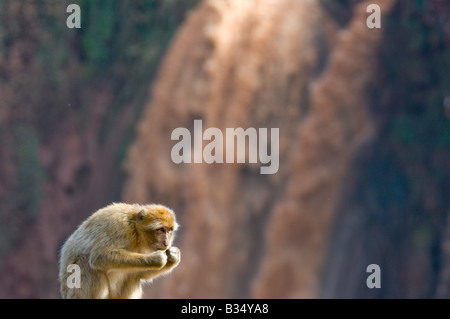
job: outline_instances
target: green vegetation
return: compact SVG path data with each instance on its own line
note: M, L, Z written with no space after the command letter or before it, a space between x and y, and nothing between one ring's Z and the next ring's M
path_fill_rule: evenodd
M83 136L97 116L96 112L99 96L106 95L107 111L94 132L93 139L102 143L110 139L114 130L128 108L132 108L132 120L124 130L126 136L120 136L115 152L115 169L119 172L127 149L133 138L133 128L147 98L149 87L163 56L177 29L187 13L199 0L172 1L168 0L116 0L40 1L33 3L10 0L0 0L0 118L0 137L2 144L0 155L0 177L5 172L12 173L12 178L0 180L0 199L2 206L2 216L0 220L0 259L15 242L15 231L22 223L37 216L43 195L43 185L53 176L51 171L46 174L39 157L41 146L50 143L67 122L73 121L78 124L79 135ZM71 3L78 3L81 9L81 29L67 29L66 24L66 6Z
M415 0L397 5L391 15L384 20L383 27L385 34L383 45L380 49L380 69L373 93L374 99L373 112L377 119L384 125L376 145L373 158L368 162L363 173L364 184L360 191L363 204L370 211L368 235L378 239L381 233L390 241L392 252L419 251L430 257L432 267L439 267L439 246L442 239L442 232L447 222L447 216L450 205L450 187L448 177L450 173L450 117L446 116L443 101L450 93L450 39L445 36L443 20L450 15L443 10L433 9L432 1ZM438 273L438 269L433 269L434 274Z
M434 218L437 223L442 222L446 210L449 206L449 185L445 184L444 177L449 176L450 120L445 114L443 102L450 89L450 48L441 26L438 13L430 9L423 1L417 0L396 10L387 23L386 41L383 52L381 64L385 65L387 87L390 91L393 108L390 110L385 140L392 153L392 159L398 163L408 180L408 184L413 186L410 201L409 210L426 218ZM411 35L405 37L405 32ZM428 204L431 200L434 204Z
M17 127L15 131L15 147L16 177L15 193L16 209L20 212L25 214L30 217L36 217L39 212L39 206L43 191L42 189L45 176L43 168L40 163L39 158L39 141L36 132L27 127Z
M108 137L119 119L123 109L137 96L141 96L142 91L148 91L149 85L157 70L160 61L179 25L183 20L188 10L196 4L199 0L171 1L148 1L144 0L130 1L91 1L86 0L78 2L83 12L82 25L78 35L81 50L80 55L80 63L84 72L85 79L89 80L95 78L99 80L107 78L111 90L117 93L114 104L110 106L102 131L99 136L100 142L104 142ZM143 108L143 98L142 103L138 106L139 110Z

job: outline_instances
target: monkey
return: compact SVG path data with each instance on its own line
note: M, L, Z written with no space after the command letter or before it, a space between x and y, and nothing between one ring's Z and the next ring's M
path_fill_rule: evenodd
M159 204L142 205L136 204L114 203L97 211L84 221L69 237L62 246L60 251L59 270L60 291L62 299L142 299L142 283L151 282L154 278L171 272L180 262L180 250L172 245L175 231L179 228L173 211L167 207ZM71 273L67 270L70 265L78 265L80 277L80 287L69 288L68 280Z

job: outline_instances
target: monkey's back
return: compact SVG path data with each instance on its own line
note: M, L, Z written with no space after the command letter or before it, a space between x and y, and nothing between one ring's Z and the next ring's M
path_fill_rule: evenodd
M133 241L130 220L130 215L142 209L140 205L120 204L115 203L105 207L95 212L80 225L71 235L62 246L60 253L60 265L59 274L60 280L63 280L67 271L67 266L71 264L76 264L80 258L89 258L90 255L106 251L111 247L128 248Z

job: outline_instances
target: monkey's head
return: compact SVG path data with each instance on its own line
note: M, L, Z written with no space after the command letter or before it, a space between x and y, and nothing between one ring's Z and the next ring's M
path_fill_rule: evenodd
M138 234L145 242L145 244L150 246L155 250L165 250L170 247L174 236L174 233L178 227L174 212L170 209L162 205L147 205L145 208L139 211L134 218Z

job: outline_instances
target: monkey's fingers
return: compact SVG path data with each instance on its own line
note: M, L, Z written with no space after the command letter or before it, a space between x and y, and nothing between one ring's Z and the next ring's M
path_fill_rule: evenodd
M166 251L169 263L170 262L176 262L180 261L180 257L181 253L179 249L176 247L172 247Z

